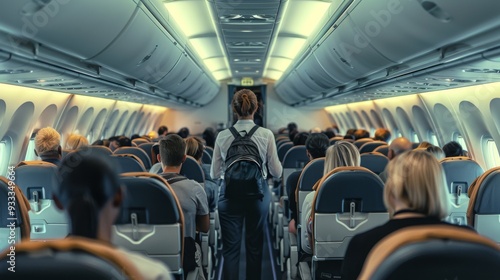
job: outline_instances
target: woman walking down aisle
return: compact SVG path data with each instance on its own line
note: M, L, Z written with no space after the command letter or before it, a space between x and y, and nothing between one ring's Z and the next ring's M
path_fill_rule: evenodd
M265 224L270 202L270 194L266 183L267 173L266 164L271 175L275 177L281 177L282 167L279 161L273 133L269 130L261 127L253 128L256 126L253 120L254 115L258 107L257 99L254 93L246 88L235 93L232 102L233 111L237 114L238 120L233 127L242 136L251 134L250 140L256 145L261 162L260 169L262 178L260 178L262 194L252 197L237 197L226 195L227 185L223 183L220 190L218 207L223 240L223 253L224 261L223 274L225 280L239 279L239 261L243 227L245 223L246 271L246 279L261 279L262 257ZM229 128L220 132L216 140L212 162L211 173L212 178L219 178L223 179L226 174L226 183L228 178L226 159L229 159L228 153L235 137Z

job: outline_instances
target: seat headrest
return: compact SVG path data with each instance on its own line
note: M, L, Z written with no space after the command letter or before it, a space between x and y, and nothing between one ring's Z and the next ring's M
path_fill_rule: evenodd
M306 165L300 175L298 184L301 191L312 191L312 188L317 181L323 177L325 157L321 158L318 158L311 161Z
M134 212L137 216L137 222L140 224L173 224L181 222L181 214L174 193L161 181L155 178L135 177L121 177L120 179L125 189L125 197L119 217L115 223L118 224L132 224L131 215Z
M186 156L186 159L181 168L180 173L182 175L201 184L203 184L205 181L204 173L200 165L194 158L190 156Z
M11 222L15 222L16 226L21 228L21 238L28 240L30 239L31 226L30 224L29 213L28 213L31 208L29 202L22 191L17 185L13 185L6 177L0 176L0 201L5 201L5 207L8 206L6 202L9 201L9 197L12 197L11 192L15 193L14 194L15 202L16 203L13 211L0 211L0 227L9 227ZM17 218L14 220L8 218L10 218ZM15 215L11 215L12 212Z
M307 155L305 146L303 145L299 145L293 147L288 150L283 159L283 168L303 168L309 161L309 159Z
M32 269L34 267L28 265L37 262L42 262L41 258L48 258L51 262L44 262L46 266L54 270L64 269L59 262L55 261L54 254L50 255L44 253L32 258L32 262L25 262L21 261L21 256L38 252L55 251L55 257L60 252L72 252L75 254L65 254L66 258L65 263L75 265L74 269L78 269L77 264L84 268L87 263L82 263L82 256L89 254L95 256L94 261L99 262L106 260L112 263L117 270L124 273L128 279L144 279L134 265L128 259L125 255L111 246L95 240L79 237L68 237L68 238L57 240L51 240L44 242L22 242L16 245L15 251L16 255L16 267L19 272L21 265L27 265L22 270ZM1 263L7 263L5 260L10 250L6 250L0 254ZM43 266L35 266L43 271L45 271ZM80 272L83 273L90 273L87 269ZM79 269L72 273L79 273Z
M387 212L383 202L383 189L384 185L380 178L372 172L365 168L361 167L338 167L331 171L324 181L319 186L316 196L314 210L315 213L341 213L349 211L350 203L354 202L356 207L355 212Z
M53 192L57 193L59 185L58 169L56 165L50 163L37 161L24 161L26 162L21 162L15 170L16 174L15 178L15 182L21 189L28 199L33 199L33 192L37 192L39 199L52 199Z
M466 228L449 225L429 225L425 226L416 226L404 228L394 232L377 243L370 252L366 260L359 279L483 279L482 276L489 275L485 279L496 279L500 270L500 251L495 242Z

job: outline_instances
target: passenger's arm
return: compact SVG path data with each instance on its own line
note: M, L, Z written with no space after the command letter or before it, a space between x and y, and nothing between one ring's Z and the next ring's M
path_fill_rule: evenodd
M209 214L205 215L197 215L196 218L196 230L199 231L207 233L209 231L210 225Z
M269 131L267 150L267 160L269 171L272 176L276 178L280 178L282 174L282 166L280 162L278 157L277 150L273 134Z
M209 209L208 205L207 196L203 188L198 184L199 187L196 192L197 209L196 212L196 230L207 233L210 227L209 213Z
M220 179L222 171L222 159L220 145L218 136L215 142L214 147L211 166L210 175L212 179L216 180Z

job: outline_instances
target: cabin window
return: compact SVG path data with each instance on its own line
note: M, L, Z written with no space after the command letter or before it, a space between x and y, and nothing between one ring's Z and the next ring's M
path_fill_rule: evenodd
M457 133L456 135L455 133L454 141L455 141L461 145L462 149L467 150L467 146L465 141L462 135L461 135Z
M4 139L0 141L0 155L2 155L2 157L0 157L0 171L3 176L6 176L6 174L10 160L11 156L11 147L6 139Z
M416 132L415 131L411 131L411 141L415 143L419 143L420 141Z
M26 154L25 159L26 161L37 160L37 157L35 153L35 139L36 138L32 137L29 142L28 145Z
M500 158L497 145L493 139L485 139L485 147L482 149L485 149L485 154L484 152L485 160L487 165L487 169L495 167L500 165Z
M436 146L439 146L438 140L436 134L434 132L430 131L429 134L429 139L432 144Z

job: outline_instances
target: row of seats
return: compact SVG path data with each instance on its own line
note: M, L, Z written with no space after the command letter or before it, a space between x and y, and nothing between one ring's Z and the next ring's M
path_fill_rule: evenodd
M357 220L356 215L360 202L360 195L351 195L343 196L338 193L322 200L324 207L338 207L335 217L324 218L322 213L314 217L320 219L319 226L315 223L314 232L319 229L320 235L314 234L315 244L321 244L314 250L313 264L317 261L333 258L343 259L341 245L329 240L338 230L331 227L339 222L344 223L344 229L352 225L356 228L356 223L363 220ZM474 180L483 173L482 168L472 159L465 157L457 157L443 159L441 163L444 170L452 204L452 214L448 217L448 221L457 224L467 224L466 212L472 214L473 210L466 211L469 206L467 192ZM297 224L301 223L300 219L304 198L310 191L315 182L323 176L324 159L316 159L308 163L304 146L289 147L283 158L283 180L284 184L288 183L287 177L296 170L302 170L298 185L296 197L298 214ZM275 228L276 242L275 247L280 249L280 255L282 269L287 268L289 278L294 278L297 272L294 264L297 262L297 253L300 249L300 241L294 240L295 236L288 233L288 215L287 196L296 194L285 194L272 209L271 220ZM368 167L376 174L384 170L389 158L377 153L370 152L361 155L361 165ZM490 219L488 230L478 229L479 233L489 236L487 231L500 230L498 220L492 223ZM373 143L376 141L366 141L362 147L366 145L384 148L384 143ZM376 224L382 223L388 219L387 213L381 213L383 218L379 214ZM359 178L355 177L350 181L345 181L346 186L352 186ZM283 138L280 148L290 144ZM316 204L314 209L322 211L323 207ZM351 205L355 208L347 210L346 205ZM469 218L469 225L477 227ZM366 210L359 212L367 217ZM500 237L492 238L500 243ZM344 200L350 198L350 202L346 204ZM320 227L324 219L325 228ZM496 213L500 213L500 209L495 209ZM383 212L386 210L381 203ZM376 175L374 180L380 180ZM377 197L382 198L381 192ZM323 247L324 242L329 245ZM494 206L493 199L490 204Z
M114 228L113 243L129 249L145 253L149 256L158 258L167 264L170 269L179 275L183 274L181 265L182 255L182 211L174 194L167 183L160 176L144 172L123 173L121 178L126 193L120 216ZM24 234L27 239L40 240L62 239L68 235L68 221L64 212L58 209L52 199L52 194L58 185L57 167L53 164L41 161L27 161L19 164L15 170L15 182L20 192L18 199L26 194L28 210L18 213L26 213L26 217L18 215L18 228L15 236L19 238ZM213 264L217 250L220 237L220 229L216 213L210 213L211 219L210 232L201 236L204 266L210 276L213 276ZM203 171L198 163L193 158L189 157L184 168L184 175L199 182L204 183ZM3 208L0 212L2 220L0 249L7 247L7 239L9 232L7 214ZM7 179L3 178L1 197L7 201L8 183ZM108 156L111 160L114 156Z

